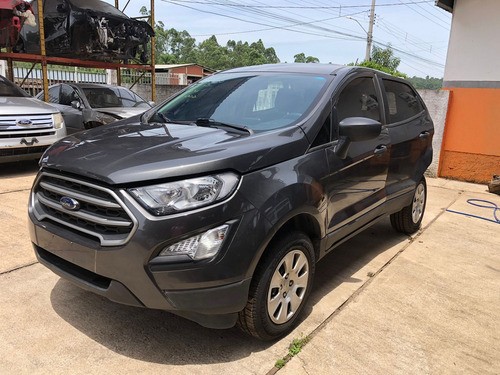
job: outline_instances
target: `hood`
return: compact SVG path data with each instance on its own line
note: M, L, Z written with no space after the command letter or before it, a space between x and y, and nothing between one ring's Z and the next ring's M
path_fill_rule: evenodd
M112 185L137 185L150 184L156 181L229 170L235 171L241 174L273 164L303 154L307 149L308 145L300 126L277 131L248 135L232 133L219 129L176 124L144 124L134 121L122 121L70 136L55 144L45 153L41 160L42 166L99 180Z
M55 113L59 112L57 109L49 105L44 102L34 98L26 97L0 97L0 115L19 115L42 114Z
M95 108L93 109L102 113L110 115L114 117L122 118L128 118L134 116L139 115L151 108L152 107L146 107L148 108L142 107L113 107L109 108Z

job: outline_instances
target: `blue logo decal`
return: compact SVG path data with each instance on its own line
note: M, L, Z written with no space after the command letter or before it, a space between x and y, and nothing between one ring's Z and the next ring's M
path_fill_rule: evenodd
M80 203L75 199L65 196L63 196L59 201L62 207L68 210L75 211L80 209Z
M22 126L29 126L33 124L33 123L30 119L24 118L20 119L17 120L17 125Z

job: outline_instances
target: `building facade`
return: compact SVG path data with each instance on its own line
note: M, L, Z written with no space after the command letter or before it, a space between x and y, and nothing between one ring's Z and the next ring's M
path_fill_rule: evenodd
M493 175L500 175L500 65L500 43L498 39L500 32L500 0L437 0L436 5L453 14L444 78L444 89L449 90L449 102L438 172L440 176L467 181L484 183L490 181Z

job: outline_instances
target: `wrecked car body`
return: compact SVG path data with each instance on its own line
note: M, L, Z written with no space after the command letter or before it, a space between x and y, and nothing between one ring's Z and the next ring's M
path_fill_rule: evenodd
M19 36L19 32L24 24L29 25L33 27L36 26L35 18L33 14L31 6L28 1L16 0L0 0L0 48L6 48L14 47L17 43Z
M68 135L73 133L103 125L122 119L138 115L151 108L151 104L130 90L124 87L99 84L83 83L61 83L50 86L48 91L50 104L60 110L65 121ZM43 91L35 97L43 101Z
M151 26L146 22L130 18L110 4L97 0L45 0L44 5L44 21L47 56L75 57L88 60L110 61L115 60L131 60L135 62L146 63L148 59L148 51L147 46L151 36L155 36ZM21 36L15 48L15 52L40 53L38 27L26 26L21 29ZM35 1L31 4L34 14L38 14L37 2Z

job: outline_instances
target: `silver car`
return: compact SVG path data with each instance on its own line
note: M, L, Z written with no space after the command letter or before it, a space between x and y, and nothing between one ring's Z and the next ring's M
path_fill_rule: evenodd
M108 124L120 119L127 118L140 114L151 108L151 102L146 101L130 90L124 87L100 84L84 83L61 83L50 86L48 91L49 97L49 103L60 110L64 118L66 125L68 134L69 134L103 125ZM43 100L43 91L36 96L36 98Z
M44 151L55 142L66 136L66 130L64 120L60 112L55 108L41 101L31 97L25 92L4 77L0 75L0 163L40 158Z

